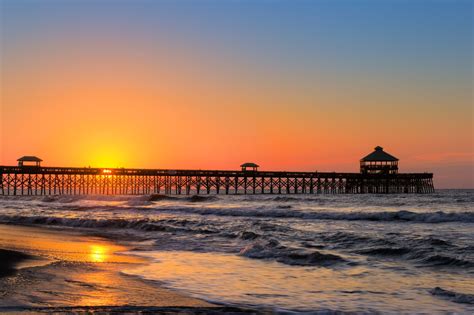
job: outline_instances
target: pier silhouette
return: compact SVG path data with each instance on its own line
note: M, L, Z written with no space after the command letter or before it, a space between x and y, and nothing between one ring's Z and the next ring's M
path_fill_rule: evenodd
M169 195L194 194L355 194L374 193L378 194L397 193L434 193L433 173L398 173L398 159L387 153L380 147L376 147L374 152L360 160L360 173L321 172L259 171L256 163L243 163L240 170L190 170L107 168L47 167L40 166L41 159L29 156L26 160L34 162L34 165L24 165L25 159L19 159L19 166L0 166L0 195L82 195L93 194L116 195L165 194Z

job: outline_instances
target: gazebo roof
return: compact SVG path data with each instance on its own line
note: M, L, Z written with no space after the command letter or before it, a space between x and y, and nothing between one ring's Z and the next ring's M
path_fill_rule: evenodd
M260 166L254 163L248 162L243 164L242 163L241 167L258 167Z
M17 160L17 161L28 162L39 162L43 161L43 160L35 156L24 156L18 159Z
M374 151L360 160L362 162L369 161L398 161L399 159L384 151L382 147L378 146L374 148L375 151Z

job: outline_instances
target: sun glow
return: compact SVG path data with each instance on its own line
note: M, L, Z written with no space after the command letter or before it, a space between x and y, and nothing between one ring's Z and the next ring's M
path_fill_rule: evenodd
M91 262L104 262L107 260L108 254L108 248L102 245L91 245L90 248L90 254L89 254Z
M122 160L124 157L124 152L121 152L118 145L116 147L110 144L104 147L100 147L93 146L89 152L89 154L85 158L90 161L91 167L95 167L110 168L123 166L124 161ZM125 148L122 149L125 151Z

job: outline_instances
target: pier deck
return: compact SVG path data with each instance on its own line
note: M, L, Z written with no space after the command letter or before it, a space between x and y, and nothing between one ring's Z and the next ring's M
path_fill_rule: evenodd
M369 174L329 172L248 171L201 170L141 169L113 168L38 167L33 166L0 166L0 195L76 195L99 194L109 195L180 194L315 194L324 193L328 194L391 193L429 193L434 192L433 179L433 173Z

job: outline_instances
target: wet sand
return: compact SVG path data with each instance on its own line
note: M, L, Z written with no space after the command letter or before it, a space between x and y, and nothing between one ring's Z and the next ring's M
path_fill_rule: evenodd
M10 250L0 249L0 278L12 275L14 274L19 263L32 258L32 256L26 254L21 252L15 251Z
M121 269L140 265L147 262L136 257L119 254L129 249L101 238L85 236L72 232L56 231L42 228L4 225L0 225L0 311L53 311L89 310L114 309L127 306L133 312L150 308L176 307L178 311L205 309L216 306L204 301L187 296L178 292L162 288L155 282L149 282L119 273Z

